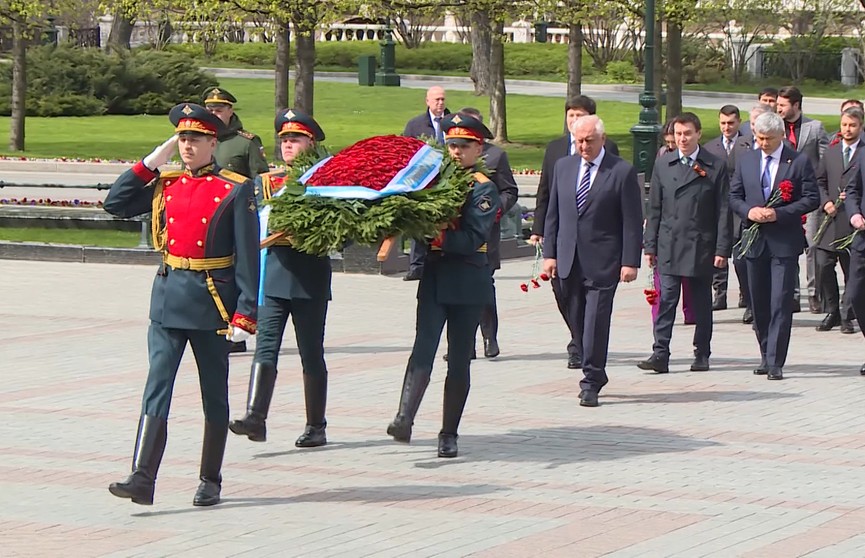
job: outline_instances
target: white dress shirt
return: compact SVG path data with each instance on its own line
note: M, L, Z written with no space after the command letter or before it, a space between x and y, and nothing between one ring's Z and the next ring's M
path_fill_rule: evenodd
M782 143L772 154L771 152L770 171L771 183L774 188L775 181L784 144ZM765 171L766 161L766 153L761 151L761 162L760 169L761 189L762 187L762 176Z

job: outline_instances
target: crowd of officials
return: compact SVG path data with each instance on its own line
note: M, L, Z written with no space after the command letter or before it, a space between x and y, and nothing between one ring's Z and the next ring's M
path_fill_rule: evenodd
M761 360L754 373L782 380L793 313L801 310L798 280L800 255L805 252L807 308L826 315L817 330L855 333L856 316L865 316L865 238L852 232L865 229L863 186L862 104L854 99L843 103L840 130L827 135L821 123L802 115L802 94L794 87L762 90L744 122L739 108L727 104L719 110L720 136L704 142L700 118L687 112L668 122L650 181L648 205L634 167L619 157L591 98L580 96L567 100L564 113L567 132L546 146L530 242L542 246L544 272L551 278L555 299L568 330L567 368L582 370L580 406L596 407L607 380L606 367L613 302L618 283L635 281L643 259L655 277L653 353L637 367L660 375L669 371L670 343L679 299L683 298L686 323L694 323L694 371L710 370L712 311L727 309L728 265L731 261L740 283L738 304L756 333ZM181 103L171 110L172 136L117 179L104 203L106 211L125 218L151 212L154 246L164 257L153 283L147 339L149 366L129 477L108 487L113 495L146 505L153 503L156 477L167 441L167 425L174 380L187 343L192 347L198 367L205 420L199 484L192 504L207 507L220 502L222 461L229 431L260 443L267 439L266 422L278 373L278 353L290 317L301 359L307 424L294 445L305 448L326 445L327 368L324 347L326 315L331 295L331 259L298 252L285 236L260 249L261 240L270 239L268 199L280 195L295 157L325 140L325 132L313 117L293 108L280 111L273 122L283 166L271 172L259 138L243 129L230 92L212 87L199 104ZM457 457L457 432L470 387L470 361L478 357L474 341L480 329L485 359L500 354L494 274L500 267L499 220L517 201L518 191L506 153L494 144L479 110L468 107L449 112L443 87L426 91L426 110L406 124L403 134L438 143L458 165L473 172L474 184L456 221L443 224L438 237L413 241L406 281L418 280L416 336L405 372L397 412L386 431L395 441L410 443L414 419L429 383L441 335L447 325L446 375L438 457ZM245 415L230 422L228 407L229 352L246 351L245 340L257 334ZM178 151L184 168L160 171ZM845 281L841 296L835 267L840 263ZM848 251L837 244L852 237Z

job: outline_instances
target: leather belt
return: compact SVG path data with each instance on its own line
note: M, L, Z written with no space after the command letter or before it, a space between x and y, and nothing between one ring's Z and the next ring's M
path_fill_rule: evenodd
M174 269L197 271L205 271L229 268L234 265L234 255L228 256L212 258L191 258L181 257L170 254L163 254L163 262L167 265Z
M488 251L487 244L485 243L479 247L476 251L478 253L485 253ZM441 247L431 245L430 247L430 251L441 251Z

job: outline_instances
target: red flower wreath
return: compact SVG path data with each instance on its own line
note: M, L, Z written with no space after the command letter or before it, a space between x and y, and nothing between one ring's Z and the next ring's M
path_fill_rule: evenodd
M341 151L314 172L305 185L310 186L363 186L378 191L382 190L418 151L426 144L422 140L410 137L390 135L373 137L360 141ZM387 172L381 171L388 168Z

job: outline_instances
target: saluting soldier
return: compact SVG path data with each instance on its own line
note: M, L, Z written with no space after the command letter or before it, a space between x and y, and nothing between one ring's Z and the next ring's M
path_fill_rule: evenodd
M447 322L447 374L445 382L442 426L438 442L438 457L457 457L457 431L470 388L470 365L475 335L483 309L492 301L492 279L487 256L487 240L495 222L500 203L497 187L486 175L475 173L475 183L462 209L460 217L448 226L431 242L418 288L416 336L407 367L397 414L386 430L398 442L410 442L413 422L430 379L434 360L443 328ZM482 156L484 140L493 138L490 132L479 120L467 115L454 114L444 118L442 124L449 153L461 167L472 169Z
M176 133L115 181L104 203L105 210L124 219L152 212L153 245L164 256L152 286L148 338L149 367L130 476L125 481L110 484L110 493L146 506L153 503L155 481L167 440L167 421L174 382L187 342L192 346L198 368L205 422L199 486L192 503L197 506L216 505L220 500L222 464L228 429L228 341L242 341L255 333L259 274L259 230L252 182L245 177L219 167L213 159L222 122L203 107L193 104L180 104L168 114ZM162 172L158 169L167 163L178 146L185 171Z
M329 257L306 254L292 248L290 239L284 238L265 250L263 265L263 287L259 310L259 328L253 364L250 375L246 416L230 423L231 431L239 435L245 435L252 441L266 441L266 421L277 375L277 362L287 319L291 317L302 365L307 421L306 429L294 444L298 447L313 447L326 445L326 425L327 371L324 355L324 336L326 315L331 293L331 265ZM311 149L325 138L325 134L314 119L298 110L291 109L275 117L275 129L279 137L282 158L289 168L299 154ZM257 176L255 183L256 198L261 202L278 195L286 179L286 169ZM265 207L262 211L261 227L266 228L266 216L269 210Z
M237 99L227 90L217 87L206 89L204 97L204 106L224 123L224 127L218 136L218 143L214 159L219 166L242 175L253 180L258 174L269 172L269 167L264 154L264 150L260 137L244 130L242 123L234 108ZM245 352L247 348L245 342L230 344L230 353Z

